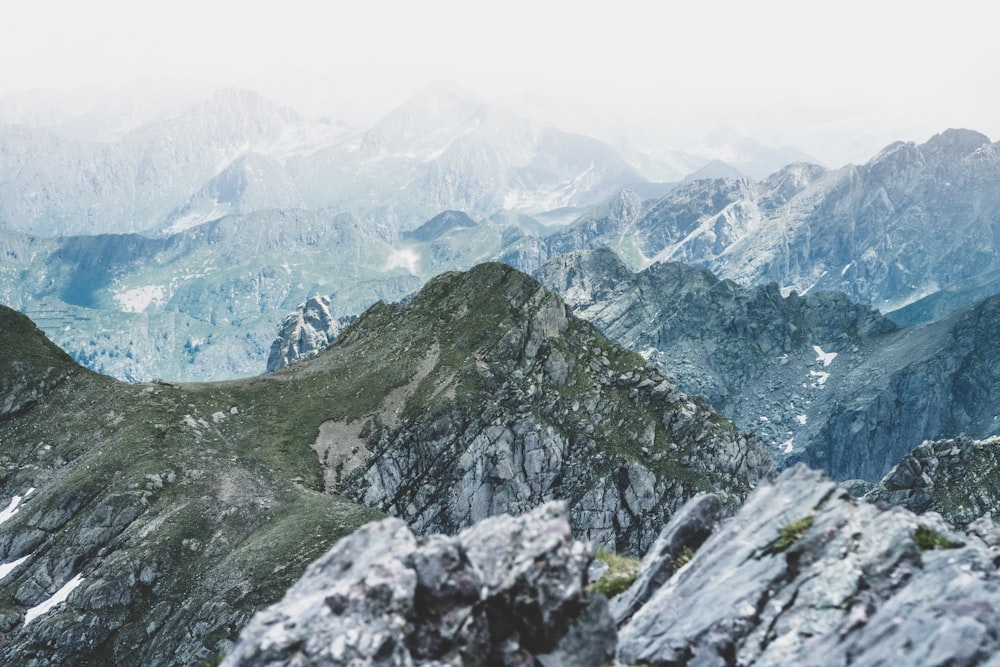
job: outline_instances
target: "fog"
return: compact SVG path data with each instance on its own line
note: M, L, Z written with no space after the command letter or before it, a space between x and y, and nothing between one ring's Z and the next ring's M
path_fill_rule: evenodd
M848 1L822 4L785 1L670 3L624 1L611 4L511 0L491 5L454 1L339 3L289 2L281 3L178 0L158 6L121 0L94 0L87 3L42 1L7 8L0 34L0 55L7 64L0 73L0 94L35 89L73 90L92 85L90 98L140 80L181 81L197 90L225 84L253 88L308 115L329 117L364 126L432 81L449 81L492 102L507 104L543 122L656 151L666 148L692 151L721 146L735 137L751 138L773 147L794 146L829 166L867 159L880 147L896 139L921 141L948 127L970 127L1000 139L1000 47L977 3L961 0L932 8L908 3Z

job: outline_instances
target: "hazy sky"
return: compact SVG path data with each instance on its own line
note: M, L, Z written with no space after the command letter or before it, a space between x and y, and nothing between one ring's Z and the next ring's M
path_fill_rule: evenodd
M1000 140L1000 40L981 0L925 3L842 0L837 2L778 1L582 2L505 0L491 3L448 0L342 2L173 0L156 4L126 0L35 0L8 4L0 30L0 93L35 88L70 88L93 83L116 85L147 77L175 77L251 86L309 113L320 111L340 117L386 110L432 80L449 80L491 99L528 99L574 112L580 125L629 121L660 124L663 136L705 131L709 124L724 121L771 144L819 145L870 138L880 144L895 138L922 140L948 126L974 127Z

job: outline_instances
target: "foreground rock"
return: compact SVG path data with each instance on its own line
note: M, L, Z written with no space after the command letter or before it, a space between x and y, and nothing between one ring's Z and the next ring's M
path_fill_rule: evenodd
M955 533L936 515L919 516L901 508L881 508L858 500L819 473L798 466L784 472L775 484L757 489L736 516L703 543L688 565L678 570L620 630L618 657L625 662L655 665L949 665L980 665L1000 651L1000 577L994 527L987 521L968 534Z
M572 540L566 507L555 502L519 518L501 516L484 521L454 537L432 536L417 539L400 519L388 519L367 525L343 540L312 565L281 602L257 614L242 634L236 647L223 664L228 667L296 665L530 665L586 667L600 665L613 657L616 633L604 598L586 591L586 572L593 556L588 545Z

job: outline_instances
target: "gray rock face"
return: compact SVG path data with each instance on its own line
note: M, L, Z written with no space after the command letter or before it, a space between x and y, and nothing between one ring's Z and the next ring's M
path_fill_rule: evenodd
M917 516L901 508L882 509L857 500L820 474L799 466L784 472L774 484L757 489L739 512L701 546L688 564L676 572L620 630L618 656L623 662L656 665L853 665L857 664L978 665L1000 651L1000 580L995 563L998 549L975 534L956 534L936 515Z
M996 243L998 228L995 212L1000 206L1000 150L985 135L966 130L947 130L921 145L898 142L889 146L868 162L828 172L812 164L791 164L757 184L741 179L699 180L681 185L662 198L645 202L635 214L617 224L597 225L589 214L544 242L548 259L569 251L610 246L635 269L654 261L677 261L712 270L718 276L751 285L776 282L782 290L845 292L851 299L890 311L947 286L959 285L1000 268ZM951 309L971 305L971 300L954 300ZM976 291L964 291L954 296L974 299Z
M655 264L635 274L608 249L564 255L548 263L535 274L541 282L564 298L576 314L593 322L604 333L654 362L686 392L701 394L743 430L756 432L780 460L805 462L839 479L862 478L874 483L907 453L923 441L966 434L980 439L1000 433L995 407L1000 400L1000 351L994 331L1000 324L1000 298L990 298L935 324L901 329L869 307L852 303L841 293L780 294L775 284L748 289L704 271L678 264Z
M453 532L496 513L523 513L551 499L566 499L578 534L620 552L643 553L673 511L702 489L714 489L734 507L759 478L772 471L771 458L756 439L744 437L702 401L684 395L653 366L600 336L590 325L572 316L560 299L528 277L502 264L482 265L465 274L448 274L432 281L408 305L370 309L319 358L331 364L378 349L365 371L373 377L389 374L401 377L387 401L364 417L329 425L330 431L355 438L358 456L339 451L333 440L320 454L328 472L328 486L362 503L405 519L418 532Z
M223 665L229 667L263 665L462 665L475 664L597 667L610 659L614 653L615 629L603 598L586 591L586 570L592 558L590 546L572 539L565 504L548 504L522 517L499 516L482 522L451 538L439 535L417 538L398 518L365 525L314 562L280 602L254 616Z
M903 506L915 512L938 512L951 523L963 526L969 525L984 515L1000 516L1000 437L983 440L961 438L925 442L904 457L865 497L869 500Z
M331 311L331 298L320 294L309 299L283 320L278 335L271 346L266 367L268 373L282 368L295 361L314 356L327 346L356 317L350 316L335 317Z

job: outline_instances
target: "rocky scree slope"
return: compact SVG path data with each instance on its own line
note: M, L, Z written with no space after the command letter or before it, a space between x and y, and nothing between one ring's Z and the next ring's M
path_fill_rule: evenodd
M898 328L871 308L850 303L844 295L832 293L782 296L774 284L748 288L717 278L708 271L676 263L657 263L640 272L633 272L609 249L568 253L547 263L534 274L538 281L561 296L577 315L592 322L606 335L636 351L663 370L683 391L704 395L712 405L746 430L753 430L780 455L805 445L798 436L809 421L822 421L827 381L843 368L856 366L880 339Z
M805 462L840 479L861 478L876 482L904 455L925 440L966 434L984 438L998 432L995 410L1000 361L993 329L1000 320L1000 298L990 298L934 324L901 329L869 307L851 303L843 294L820 292L782 296L774 284L747 289L705 271L673 263L659 263L633 274L609 249L566 254L548 263L535 276L565 299L577 314L591 321L607 335L640 353L677 381L680 390L703 395L742 430L756 432L780 459Z
M316 446L326 470L327 488L406 520L418 532L454 532L494 513L526 511L550 499L565 499L579 534L617 550L639 554L653 541L657 528L683 500L700 491L719 490L732 505L773 468L770 457L757 439L745 437L701 400L688 397L640 357L603 338L590 324L571 315L563 301L527 276L503 264L483 264L465 273L445 274L431 281L407 304L379 304L367 311L318 357L265 377L291 378L330 369L356 387L357 395L336 407L342 415L323 424Z
M884 502L905 507L915 512L937 512L954 525L967 526L985 515L996 516L1000 510L1000 438L993 437L983 440L959 438L925 442L908 454L876 485L864 497L871 502Z
M279 385L128 385L83 369L52 344L22 315L0 306L0 500L5 508L0 514L0 663L21 665L194 664L223 652L256 609L277 599L306 566L340 537L379 514L322 491L321 470L308 444L316 433L299 412L302 396Z

